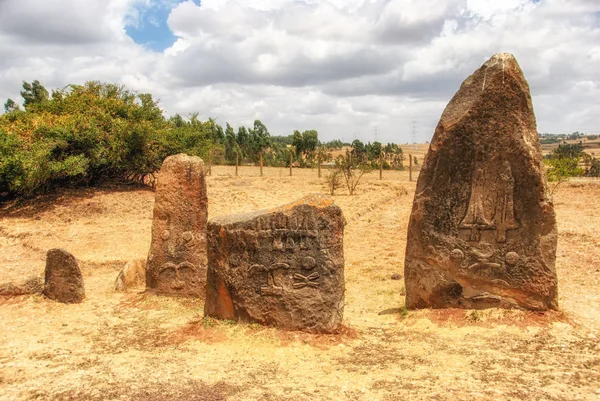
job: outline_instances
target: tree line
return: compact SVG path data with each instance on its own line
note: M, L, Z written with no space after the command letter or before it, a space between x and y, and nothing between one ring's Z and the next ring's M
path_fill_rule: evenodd
M225 164L246 163L257 164L262 161L265 166L284 167L292 163L297 167L313 167L319 163L334 162L333 152L346 146L350 148L355 161L375 166L382 160L385 168L402 169L403 150L395 144L366 143L356 140L351 144L337 140L321 143L316 130L296 131L287 136L272 136L266 126L258 119L249 127L241 126L235 129L227 122L224 128L213 119L202 121L196 112L185 118L178 114L167 118L151 94L135 92L117 84L92 81L49 91L38 80L23 83L21 94L22 106L12 99L6 101L4 114L0 116L0 199L18 196L28 196L50 191L59 186L72 185L92 185L107 180L144 183L157 172L164 158L172 154L183 153L200 157L209 163Z

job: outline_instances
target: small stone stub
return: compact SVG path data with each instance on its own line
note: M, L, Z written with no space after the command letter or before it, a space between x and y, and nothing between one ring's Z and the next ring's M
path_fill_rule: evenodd
M38 276L31 276L24 280L15 282L11 282L0 284L0 296L15 296L24 295L39 294L43 292L44 281L42 277Z
M534 310L557 309L557 277L555 269L557 234L554 210L547 186L535 118L528 84L515 58L509 54L499 54L494 56L464 82L444 111L437 127L419 176L408 230L405 266L406 304L408 308L445 307L479 308L490 307L517 307Z
M208 250L209 260L205 309L205 315L222 319L242 320L289 329L297 329L315 332L330 332L338 329L342 321L344 302L344 266L343 243L344 219L340 208L328 198L320 195L311 195L291 204L274 209L241 215L214 218L208 224Z
M50 249L47 253L43 294L48 298L63 303L81 303L85 297L84 283L78 263L75 257L67 251L60 249Z
M207 197L203 162L200 158L179 154L165 159L158 176L155 199L151 248L147 259L145 275L147 289L159 295L197 297L204 297L207 259L206 252Z
M138 259L127 262L123 268L119 273L115 281L115 291L122 292L126 291L130 289L142 286L145 284L146 268L147 259Z

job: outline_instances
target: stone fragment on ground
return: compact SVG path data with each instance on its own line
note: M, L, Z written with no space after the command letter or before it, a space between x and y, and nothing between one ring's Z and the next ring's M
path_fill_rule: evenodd
M32 276L22 281L11 282L0 284L0 296L14 296L25 295L38 294L42 293L44 285L44 279L40 276Z
M480 308L489 307L517 307L534 310L557 309L557 277L555 269L557 234L553 204L548 189L529 87L515 58L509 54L497 54L465 80L442 114L419 176L408 231L405 265L406 304L408 308L445 307Z
M180 154L165 159L158 175L156 190L152 232L152 240L146 266L146 289L157 294L172 296L204 297L205 291L207 257L206 252L207 196L203 160L197 157Z
M138 259L127 262L118 275L115 281L115 291L122 292L145 285L146 269L146 259Z
M48 298L63 303L81 303L85 297L84 283L78 262L74 256L68 252L62 249L50 249L47 253L43 294Z
M209 259L205 315L217 318L260 323L286 329L297 329L316 332L332 332L339 328L342 322L344 303L344 266L343 237L345 221L341 209L328 197L320 195L310 195L290 204L276 208L246 214L218 217L211 220L208 225L208 245Z

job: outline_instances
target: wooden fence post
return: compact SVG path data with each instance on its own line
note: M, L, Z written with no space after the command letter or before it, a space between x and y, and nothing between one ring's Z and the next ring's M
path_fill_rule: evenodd
M317 153L318 170L318 178L321 178L321 155L320 150L318 154Z
M262 152L263 151L259 152L259 156L260 170L260 176L263 176L263 159Z

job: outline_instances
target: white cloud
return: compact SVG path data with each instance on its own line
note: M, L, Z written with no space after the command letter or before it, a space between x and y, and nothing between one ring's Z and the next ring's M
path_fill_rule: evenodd
M38 79L50 89L94 79L123 83L135 90L154 93L168 114L198 111L204 117L216 117L220 123L249 124L258 117L276 134L289 134L295 129L318 128L323 139L339 138L373 140L373 127L377 125L379 141L410 142L414 120L420 141L429 140L443 108L466 77L495 52L512 52L517 57L530 83L540 131L600 130L600 3L596 0L381 0L220 0L187 1L178 4L176 0L0 0L0 99L17 98L22 80ZM161 54L134 43L125 33L125 27L153 23L158 9L169 9L168 26L179 39Z

